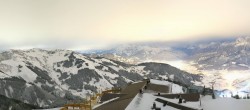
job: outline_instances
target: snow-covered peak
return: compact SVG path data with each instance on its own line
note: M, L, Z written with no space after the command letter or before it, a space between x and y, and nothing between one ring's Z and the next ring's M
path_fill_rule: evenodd
M237 46L250 45L250 36L246 36L248 37L242 37L238 38L235 42L236 47Z
M146 45L130 44L132 45L123 45L118 47L114 49L115 53L119 55L126 54L127 56L131 56L132 55L138 54L138 52L140 52L146 54L156 54L160 52L165 50L166 51L171 51L171 49L166 47L167 48L159 48Z
M13 49L9 51L10 54L12 58L11 60L19 62L29 62L36 66L40 67L44 67L46 65L53 65L53 63L61 61L67 59L66 55L67 56L74 52L73 51L67 50L58 50L60 49L52 50L48 50L33 48L35 49L23 50L15 50Z

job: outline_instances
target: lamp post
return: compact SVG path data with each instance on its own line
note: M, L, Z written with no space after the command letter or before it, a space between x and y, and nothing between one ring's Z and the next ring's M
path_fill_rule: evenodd
M201 94L200 97L199 101L200 99L200 108L201 106Z
M174 76L169 76L170 82L171 82L170 93L172 93L173 82L174 80Z

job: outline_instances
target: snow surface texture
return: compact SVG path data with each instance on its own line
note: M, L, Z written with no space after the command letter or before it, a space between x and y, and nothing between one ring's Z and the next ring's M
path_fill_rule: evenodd
M162 109L160 110L179 110L177 109L176 109L170 106L167 106L163 107L163 104L155 101L156 97L157 99L158 97L151 94L145 93L143 94L137 94L136 96L127 107L125 110L151 110L152 107L154 102L155 102L157 107L160 108Z
M200 102L190 102L182 103L182 105L189 107L200 109L209 110L249 110L250 106L250 100L248 99L242 99L226 98L222 98L212 99L212 96L206 96L201 98L201 105L200 107ZM178 104L178 99L169 99L152 95L153 94L145 93L143 94L138 94L127 107L126 110L149 110L151 109L154 102L155 102L157 107L161 108L161 110L179 110L177 109L169 106L165 106L164 108L163 104L156 101L155 100L156 98L160 98L164 100L172 102Z
M202 97L201 100L202 104L202 108L204 108L204 110L249 110L250 106L250 100L248 99L242 99L226 98L222 98L212 99L212 97L210 96L204 96L206 97Z

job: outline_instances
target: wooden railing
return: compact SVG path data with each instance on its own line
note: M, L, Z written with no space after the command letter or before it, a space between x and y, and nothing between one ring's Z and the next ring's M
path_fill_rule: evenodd
M98 103L98 99L102 97L103 94L108 93L117 93L121 92L121 88L114 88L107 90L103 91L100 93L98 93L92 96L89 96L91 97L82 103L66 104L65 104L63 108L59 109L62 110L92 110L92 107Z

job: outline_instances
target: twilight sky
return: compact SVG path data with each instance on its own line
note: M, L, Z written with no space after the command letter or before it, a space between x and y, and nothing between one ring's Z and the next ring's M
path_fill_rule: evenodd
M111 45L122 43L152 41L180 41L200 39L214 36L218 37L235 36L241 36L250 35L250 0L167 0L0 0L0 49L8 49L12 48L17 49L40 48L60 48L80 50L84 50L98 48L104 48Z

